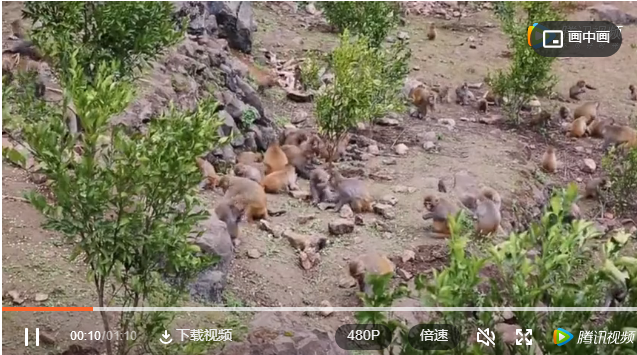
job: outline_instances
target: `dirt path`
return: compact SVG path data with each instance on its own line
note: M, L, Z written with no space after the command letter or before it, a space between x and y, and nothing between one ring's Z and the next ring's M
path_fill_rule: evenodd
M357 305L355 289L348 286L346 262L360 253L374 250L397 256L407 249L436 252L444 242L428 236L421 218L423 193L436 189L440 178L452 187L454 175L466 172L475 182L497 188L507 199L530 176L547 143L557 136L544 137L534 132L518 132L474 122L480 116L472 110L449 104L433 115L437 118L451 118L456 122L453 129L434 120L415 120L403 114L399 127L378 128L371 137L378 140L383 156L373 156L366 162L355 161L345 164L393 177L391 181L366 180L376 199L389 195L396 198L395 219L387 220L380 216L369 214L363 216L364 225L356 227L354 233L339 237L329 237L332 243L322 254L322 263L310 271L303 271L298 264L298 256L284 239L273 238L253 225L244 225L243 243L238 250L226 297L228 304L268 306L319 306L325 299L335 306ZM23 202L3 198L3 293L16 289L26 296L25 306L38 304L33 299L36 293L46 293L49 298L42 305L91 306L95 297L92 286L84 280L84 267L66 261L70 251L61 245L58 237L39 228L41 217L32 207ZM491 12L481 11L459 21L451 21L411 16L402 30L409 33L413 56L411 77L454 87L462 82L481 82L489 71L506 66L508 61L500 55L506 48L506 42ZM624 44L617 54L609 58L570 58L557 61L554 68L559 79L557 90L562 93L581 77L599 88L584 95L586 100L601 100L602 115L626 122L636 109L628 100L628 84L637 77L628 73L637 61L637 52L629 45L637 42L637 27L623 27ZM266 48L283 57L289 57L309 49L328 49L336 43L335 35L307 29L301 15L278 14L259 3L255 16L259 23L255 48ZM23 350L24 327L46 329L57 335L59 347L66 344L69 330L98 330L102 328L96 314L35 313L4 313L3 317L3 349L11 349L16 354L45 354L45 348ZM290 197L270 195L267 202L273 207L287 210L286 214L273 218L272 224L309 235L327 235L327 224L338 216L334 211L323 211ZM577 168L582 158L593 157L599 165L598 141L584 139L574 142L563 139L565 168L554 179L561 181L588 177ZM275 90L268 93L267 104L274 116L283 121L302 116L312 123L311 105L292 104L284 99L282 93ZM3 164L3 196L22 196L22 191L35 187L23 172ZM326 318L315 315L298 315L300 322L333 329L351 320L352 314L336 314ZM7 37L8 23L17 16L18 5L3 3L3 38ZM436 41L431 42L417 36L424 33L431 20L442 28ZM428 153L421 145L426 132L434 132L440 150ZM393 156L390 147L394 142L408 145L409 150L405 156ZM525 145L534 147L532 160L527 162L519 155ZM219 196L209 192L204 198L211 207ZM257 249L261 257L253 259L247 257L247 250ZM586 19L587 12L580 11L572 15L572 19ZM614 3L619 7L631 12L628 3ZM302 180L301 189L308 189L306 182ZM220 320L204 318L205 323ZM444 29L453 24L455 31ZM406 193L397 192L400 185ZM310 222L301 224L300 217ZM450 194L457 194L459 187Z

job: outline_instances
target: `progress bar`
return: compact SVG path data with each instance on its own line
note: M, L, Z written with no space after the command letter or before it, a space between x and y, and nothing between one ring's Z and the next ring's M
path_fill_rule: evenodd
M325 311L340 312L363 311L400 312L464 312L497 311L542 312L637 312L637 307L2 307L2 312L23 311L39 312L56 311L69 311L73 312L82 311L127 312L318 312Z

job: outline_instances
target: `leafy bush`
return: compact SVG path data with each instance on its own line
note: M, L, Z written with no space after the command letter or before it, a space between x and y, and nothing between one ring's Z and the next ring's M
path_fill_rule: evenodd
M45 217L44 227L59 232L72 249L71 261L80 258L88 267L87 276L94 284L100 307L108 306L116 299L119 306L175 306L179 304L190 279L215 260L198 255L200 250L188 241L194 224L208 216L206 211L198 211L197 186L202 178L194 159L224 142L217 135L220 122L214 113L216 102L201 102L195 112L178 112L174 108L151 124L147 135L129 136L119 127L110 127L108 118L122 111L133 97L132 83L127 80L116 81L113 74L119 66L102 64L96 67L94 80L87 79L80 64L71 55L68 70L73 76L63 81L69 84L65 92L72 98L85 130L80 137L70 134L59 106L44 106L26 91L3 89L5 104L11 107L3 112L14 118L13 123L20 122L24 139L49 182L49 188L54 200L50 202L34 190L27 198ZM155 312L122 312L114 326L103 311L102 316L105 330L137 331L139 343L154 342L174 315L169 313ZM127 354L135 342L118 341L115 347L118 354ZM107 340L107 354L113 354L113 344Z
M31 39L50 59L57 72L67 70L73 52L77 50L75 59L89 80L93 80L98 70L96 63L116 61L121 63L119 75L130 75L143 67L145 61L152 59L167 46L174 43L183 36L182 32L175 30L175 24L173 20L173 5L169 2L150 1L146 2L100 2L80 1L74 2L26 1L23 17L41 25L32 29Z
M602 268L595 260L592 246L599 243L599 234L590 221L578 220L569 225L561 219L569 212L563 208L570 206L577 197L577 185L571 185L568 189L553 196L541 219L524 232L510 235L505 242L488 248L487 252L467 254L468 238L461 228L461 215L450 221L452 235L449 241L450 264L440 272L434 271L433 276L418 275L415 280L416 288L425 306L432 307L598 307L606 305L620 293L625 302L622 306L633 307L637 304L637 258L619 255L629 238L628 234L620 232L608 240L602 249ZM519 327L533 329L534 345L544 354L602 354L633 353L637 348L637 344L589 344L574 342L565 347L559 347L552 343L552 330L559 327L570 330L576 337L580 330L631 331L637 322L637 314L629 312L612 312L602 315L587 311L538 313L530 312L513 312ZM439 312L430 323L437 324L453 324L463 335L453 354L482 354L480 345L468 341L477 327L493 329L501 315L491 311L483 311L472 315L461 312ZM360 323L380 323L396 329L395 344L401 346L400 354L423 354L411 347L407 341L409 328L387 315L372 311L355 313ZM403 284L396 290L387 290L388 279L370 277L375 295L362 297L366 306L388 306L406 293ZM501 337L496 337L496 353L501 353L506 345L509 354L528 354L534 352L522 347L501 344Z
M342 32L348 28L354 34L361 35L369 38L369 45L375 47L379 47L383 42L390 31L399 24L400 5L395 2L371 1L339 1L335 2L318 2L328 22Z
M301 81L304 87L304 90L318 90L321 85L321 77L320 77L322 66L324 62L317 54L313 53L306 57L304 61L300 67Z
M532 47L528 46L526 41L528 24L536 22L551 21L559 21L564 19L560 10L555 8L551 2L497 2L496 12L501 20L503 31L509 36L509 48L512 53L512 62L507 70L500 70L490 76L489 83L495 93L506 98L505 108L511 118L517 123L519 109L529 100L530 96L547 94L551 91L556 79L551 73L551 67L555 58L544 57L536 53ZM521 11L525 16L518 16Z
M328 142L330 157L332 157L340 142L351 128L355 127L359 122L370 121L392 110L398 110L403 107L398 94L407 71L407 65L410 53L405 44L399 43L387 49L369 47L367 39L363 37L352 39L348 30L342 34L340 44L330 55L330 68L334 73L334 81L318 94L315 100L315 109L319 131Z
M611 149L602 160L602 166L608 177L610 184L610 196L616 212L621 215L627 212L633 212L637 211L637 148L631 148L625 154L621 154L615 149Z

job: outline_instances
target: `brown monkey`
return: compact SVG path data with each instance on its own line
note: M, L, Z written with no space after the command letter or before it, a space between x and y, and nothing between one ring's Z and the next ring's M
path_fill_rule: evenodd
M631 94L631 100L636 101L637 101L637 91L636 87L632 84L628 86Z
M456 89L456 102L457 104L466 105L471 101L475 100L475 97L468 87L468 85L466 82L457 88Z
M22 39L22 40L26 39L26 36L23 27L21 19L15 19L11 24L12 35L11 35L10 39Z
M627 148L637 147L637 131L629 126L622 126L608 125L602 129L604 142L602 148L604 151L608 150L610 145L620 145Z
M273 142L268 148L265 153L263 162L265 167L265 174L268 175L273 172L279 171L284 169L288 164L288 160L285 154L280 145L276 142Z
M312 203L317 204L321 202L327 202L331 203L337 201L337 197L336 192L332 188L330 184L330 176L324 169L320 168L314 168L310 174L310 190L312 198Z
M433 219L432 229L434 237L450 237L450 231L448 221L449 216L453 216L459 211L458 207L444 198L438 197L430 194L424 196L424 206L429 212L422 215L423 220Z
M481 113L487 113L488 109L488 104L486 100L484 99L482 99L478 101L478 111Z
M276 171L269 174L265 176L261 182L261 185L267 193L279 193L286 192L292 190L298 190L299 188L296 183L297 177L294 166L290 164L282 170Z
M550 173L554 173L556 171L557 167L557 159L555 150L553 147L549 146L546 151L543 155L542 160L542 169L546 172Z
M350 276L357 280L360 292L364 292L369 295L371 294L371 285L367 285L365 281L366 275L370 274L379 275L394 274L395 267L391 261L384 255L373 253L364 254L349 262L348 267Z
M572 122L571 128L569 132L569 136L579 138L583 137L588 133L587 124L587 119L588 118L583 116L576 119Z
M433 40L436 38L437 34L436 28L434 23L431 23L427 36L429 40Z
M500 200L499 194L490 188L482 191L477 200L477 206L475 214L477 218L476 231L481 235L487 235L491 233L495 233L498 229L501 221L500 202L495 202ZM495 195L490 195L490 191L495 192Z
M310 173L311 169L308 166L308 161L312 159L313 155L313 147L309 145L304 142L301 147L294 145L285 145L281 147L286 156L289 163L290 164L295 167L297 173L301 178L306 179L310 179Z
M249 164L237 163L234 168L234 172L236 176L241 177L247 178L261 184L263 177L263 169L258 167L257 163Z
M573 114L573 117L578 118L583 116L587 118L587 124L597 117L597 111L599 107L600 103L598 102L588 102L576 108Z
M298 146L309 138L310 134L307 130L301 129L292 128L288 128L282 132L280 139L280 146L287 145L294 145Z
M433 89L431 90L437 93L438 102L447 104L451 102L451 100L449 92L449 87L447 86L442 86L444 87L435 88L431 88Z
M228 233L231 237L233 243L236 247L239 234L239 224L242 217L242 211L236 208L232 202L228 200L223 200L215 207L215 213L220 220L226 223Z
M598 198L600 194L600 191L608 187L608 179L601 177L603 178L595 178L588 181L585 186L584 191L583 198Z
M241 152L237 157L237 162L240 163L245 164L249 164L261 162L263 161L263 155L262 153L258 153L246 151L247 152Z
M530 125L533 126L541 125L545 124L551 120L551 113L543 110L538 113L540 114L534 114L530 121Z
M196 162L201 172L204 177L203 187L212 188L216 187L219 182L219 177L216 172L213 166L209 161L204 158L197 157Z
M561 119L566 120L570 117L570 109L564 106L561 106L559 110L559 114Z
M336 191L338 197L338 201L335 207L336 212L339 212L341 208L344 204L349 204L351 208L355 213L372 212L372 198L367 189L363 181L353 178L344 178L338 171L334 170L331 174L330 183Z
M219 185L225 193L224 198L232 203L233 206L247 216L248 222L268 218L267 203L267 199L266 194L261 185L249 179L245 178L225 175L220 178Z
M480 195L489 200L493 202L498 209L500 209L502 202L502 200L500 194L494 189L490 187L484 187L480 190Z
M571 99L579 101L579 95L583 93L585 93L584 86L585 88L586 84L584 80L579 80L578 82L569 89L569 96Z
M432 113L436 111L435 104L437 96L435 92L431 91L426 88L422 86L417 86L410 91L409 97L411 98L412 102L418 109L421 118L425 118L430 109Z
M599 138L603 138L603 129L605 126L614 124L615 122L614 118L610 118L606 119L596 118L590 124L587 129L591 137Z
M232 53L247 66L250 75L258 86L258 92L263 93L267 89L271 88L275 86L281 86L277 79L277 75L273 73L269 70L263 70L255 66L255 64L246 58L244 54L236 50L231 50Z

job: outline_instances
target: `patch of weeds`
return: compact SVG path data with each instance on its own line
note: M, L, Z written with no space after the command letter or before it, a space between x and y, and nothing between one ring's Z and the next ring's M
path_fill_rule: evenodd
M533 176L537 182L538 181L540 184L545 185L548 180L548 178L546 174L540 170L538 169L537 169L533 171Z

